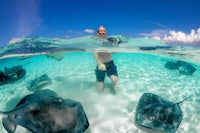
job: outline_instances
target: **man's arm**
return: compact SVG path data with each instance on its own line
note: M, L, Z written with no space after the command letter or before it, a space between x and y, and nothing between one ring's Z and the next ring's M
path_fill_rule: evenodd
M105 63L104 65L103 63L99 58L99 56L97 52L96 52L93 54L97 64L98 65L98 69L104 71L106 71Z

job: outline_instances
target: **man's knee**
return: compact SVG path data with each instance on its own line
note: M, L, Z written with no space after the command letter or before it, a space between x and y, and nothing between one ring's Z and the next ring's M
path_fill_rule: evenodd
M113 84L117 84L118 80L118 77L115 75L111 75L110 78L113 83Z

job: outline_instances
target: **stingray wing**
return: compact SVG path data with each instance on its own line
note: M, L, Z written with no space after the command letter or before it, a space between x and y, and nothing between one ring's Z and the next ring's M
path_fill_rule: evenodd
M45 87L51 84L52 84L52 82L50 78L49 78L47 74L44 74L39 77L31 81L30 85L26 87L28 88L27 89L31 91L35 91Z
M4 118L3 117L2 123L4 127L8 133L14 133L16 129L16 127L17 125L13 123L11 119L8 117Z
M10 111L0 111L1 114L5 114L7 115L6 117L2 119L2 123L4 127L7 131L9 133L14 133L16 129L16 126L19 125L18 120L16 120L16 113L22 112L19 114L23 115L23 111L24 107L25 107L30 103L34 103L39 101L43 99L47 99L51 97L57 97L57 94L54 92L48 89L44 90L37 91L34 93L26 96L19 101L15 108L16 109L14 109Z
M141 126L155 130L166 132L175 132L180 124L182 120L183 114L178 104L175 104L171 102L166 101L161 98L157 95L149 93L144 93L141 97L137 106L136 111L136 123Z

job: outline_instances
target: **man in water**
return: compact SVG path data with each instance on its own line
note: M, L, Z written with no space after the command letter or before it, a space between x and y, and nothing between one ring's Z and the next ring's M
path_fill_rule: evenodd
M97 67L95 71L96 74L97 88L98 91L101 92L104 90L104 86L105 74L107 74L112 82L114 87L113 90L116 89L117 84L118 80L118 77L117 68L113 61L112 57L110 52L95 52L94 55L95 61L96 59ZM105 35L106 37L106 29L102 26L100 26L97 33L98 37L106 40Z

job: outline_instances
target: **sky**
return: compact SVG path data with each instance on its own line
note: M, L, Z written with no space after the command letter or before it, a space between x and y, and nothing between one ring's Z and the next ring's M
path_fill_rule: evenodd
M0 0L0 46L5 45L12 41L20 38L31 37L61 38L71 38L91 35L95 35L98 27L102 25L107 28L107 35L122 35L133 38L140 37L153 38L168 43L175 43L196 45L200 45L200 0Z

